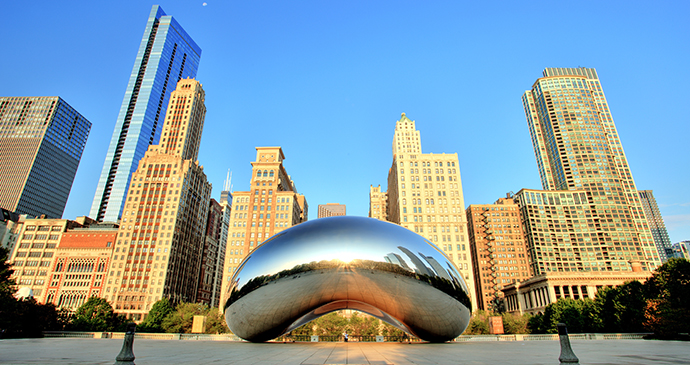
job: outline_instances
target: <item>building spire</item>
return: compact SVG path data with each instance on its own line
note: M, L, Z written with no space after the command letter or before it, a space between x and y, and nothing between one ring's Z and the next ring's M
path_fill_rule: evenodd
M223 187L223 191L231 191L232 187L231 181L232 177L232 173L229 168L227 174Z

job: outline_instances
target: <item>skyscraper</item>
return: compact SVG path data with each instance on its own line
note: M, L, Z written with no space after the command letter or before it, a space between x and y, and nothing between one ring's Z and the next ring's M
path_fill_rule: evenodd
M204 104L205 94L200 83L193 79L183 79L177 83L177 89L171 94L160 144L150 146L133 175L126 201L104 296L113 303L116 311L127 314L129 318L140 320L156 301L164 297L174 302L192 302L197 299L210 205L211 186L196 159L203 127L206 109ZM204 278L210 284L212 274ZM210 261L203 269L216 264ZM201 295L210 302L211 297Z
M528 235L532 265L535 275L550 271L632 271L635 264L642 264L642 270L653 270L660 262L620 140L595 69L589 68L547 68L522 99L544 190L555 192L546 194L528 192L518 193L516 200L521 207ZM564 224L569 218L568 214L577 214L578 218L571 226L544 227L532 224L527 206L533 206L537 213L548 216L556 213L542 207L569 205L560 219ZM551 260L555 250L561 251L565 260ZM562 198L556 193L563 190L577 191L577 194L564 194Z
M346 216L346 207L344 204L332 203L328 203L324 205L322 204L318 205L318 211L317 218L322 218L334 216Z
M662 216L660 212L656 201L653 194L652 190L643 190L638 191L643 210L661 261L665 262L670 258L674 257L674 253L668 233Z
M180 25L170 16L166 15L160 6L154 5L149 16L113 133L89 215L99 221L117 221L121 215L131 176L149 146L158 143L163 122L160 118L165 116L170 92L181 79L196 76L201 50Z
M252 164L252 177L250 183L250 190L234 192L232 196L232 211L229 224L225 262L225 267L223 271L223 287L221 294L220 309L224 308L229 281L244 257L252 251L264 241L275 234L308 219L308 207L305 196L298 193L294 183L283 165L284 155L281 147L256 147L257 152L256 159Z
M393 141L393 162L388 175L388 188L387 193L381 193L370 185L370 207L378 205L383 207L383 194L387 197L387 213L379 215L371 213L371 217L384 217L390 221L420 234L443 250L458 268L463 275L470 289L474 308L476 308L476 299L474 278L469 245L461 180L457 153L449 154L422 153L420 134L415 125L403 112L401 118L396 124Z
M59 97L0 97L0 207L13 212L35 216L45 215L50 218L61 218L64 210L91 126L90 122Z

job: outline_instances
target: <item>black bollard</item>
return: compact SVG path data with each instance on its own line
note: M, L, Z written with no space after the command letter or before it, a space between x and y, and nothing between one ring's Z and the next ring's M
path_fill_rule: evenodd
M558 323L557 326L559 336L561 351L559 358L559 363L579 363L579 360L572 350L569 339L566 324L562 323Z
M124 339L123 346L119 354L117 355L115 365L135 365L134 361L135 357L133 351L133 344L136 326L136 323L128 323Z

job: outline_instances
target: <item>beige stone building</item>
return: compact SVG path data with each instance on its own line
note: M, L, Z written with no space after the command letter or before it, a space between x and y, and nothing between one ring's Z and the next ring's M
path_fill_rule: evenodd
M17 289L27 292L30 290L37 301L41 303L45 303L46 290L51 273L55 265L56 254L58 246L63 234L69 229L80 225L74 221L59 219L26 219L20 230L15 249L10 259L14 272L12 277L17 284Z
M111 224L99 224L88 217L81 217L74 221L62 219L26 219L21 226L17 247L10 261L13 265L14 272L13 277L24 294L30 293L40 303L52 303L59 307L74 310L92 296L101 296L110 258L111 258L118 226Z
M438 246L455 264L463 275L470 289L474 309L477 299L469 244L461 180L457 153L445 154L422 153L420 134L415 125L403 112L401 118L396 124L393 142L393 162L388 174L387 209L386 216L389 221L403 226L423 236ZM376 204L370 200L370 206Z
M114 304L115 310L135 320L141 320L157 300L165 297L174 302L193 302L197 298L211 188L197 159L206 110L204 103L205 94L200 83L192 79L183 79L178 82L176 90L172 92L168 106L160 144L150 146L133 174L126 198L116 245L104 296Z
M556 302L560 298L582 299L589 298L594 298L599 290L604 287L614 287L633 280L644 282L651 276L652 272L642 271L640 265L635 266L640 271L614 272L551 272L531 278L525 281L507 285L503 290L506 309L509 313L527 313L532 314L543 313L545 308L548 304Z
M231 218L229 223L223 283L221 294L220 309L223 310L230 281L243 258L271 236L285 229L308 220L308 207L305 196L298 193L294 183L283 165L284 155L281 147L257 147L256 160L252 163L252 178L250 182L251 190L234 192L233 197Z
M369 213L368 217L374 218L385 221L387 221L387 204L388 206L387 197L387 193L382 191L380 185L375 188L372 184L370 187L369 200L370 204Z
M324 205L322 204L318 205L318 209L317 218L322 218L336 216L346 216L346 207L344 204L332 203L328 203Z
M527 247L521 224L519 209L510 196L498 199L494 204L478 205L470 205L466 211L470 246L472 257L474 275L478 298L478 308L484 310L490 310L492 300L502 298L501 289L508 284L526 280L532 276L528 260Z

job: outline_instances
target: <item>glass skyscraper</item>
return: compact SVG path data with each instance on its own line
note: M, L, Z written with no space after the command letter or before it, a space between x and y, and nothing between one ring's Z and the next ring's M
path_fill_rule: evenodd
M551 271L632 271L641 265L643 269L652 270L661 263L648 225L633 178L596 71L592 68L546 68L543 74L522 97L543 187L548 193L524 192L518 195L529 240L530 258L536 275ZM534 217L545 218L540 221Z
M61 218L67 201L91 126L90 122L63 100L59 97L0 97L0 207L21 214L36 216L44 215L48 218Z
M149 145L158 144L171 90L175 89L178 81L188 77L195 78L201 54L201 49L175 20L172 16L167 16L160 6L154 5L149 16L145 30L116 123L89 215L99 221L116 221L120 218L123 208L123 204L132 173L136 170L138 162L144 155Z

